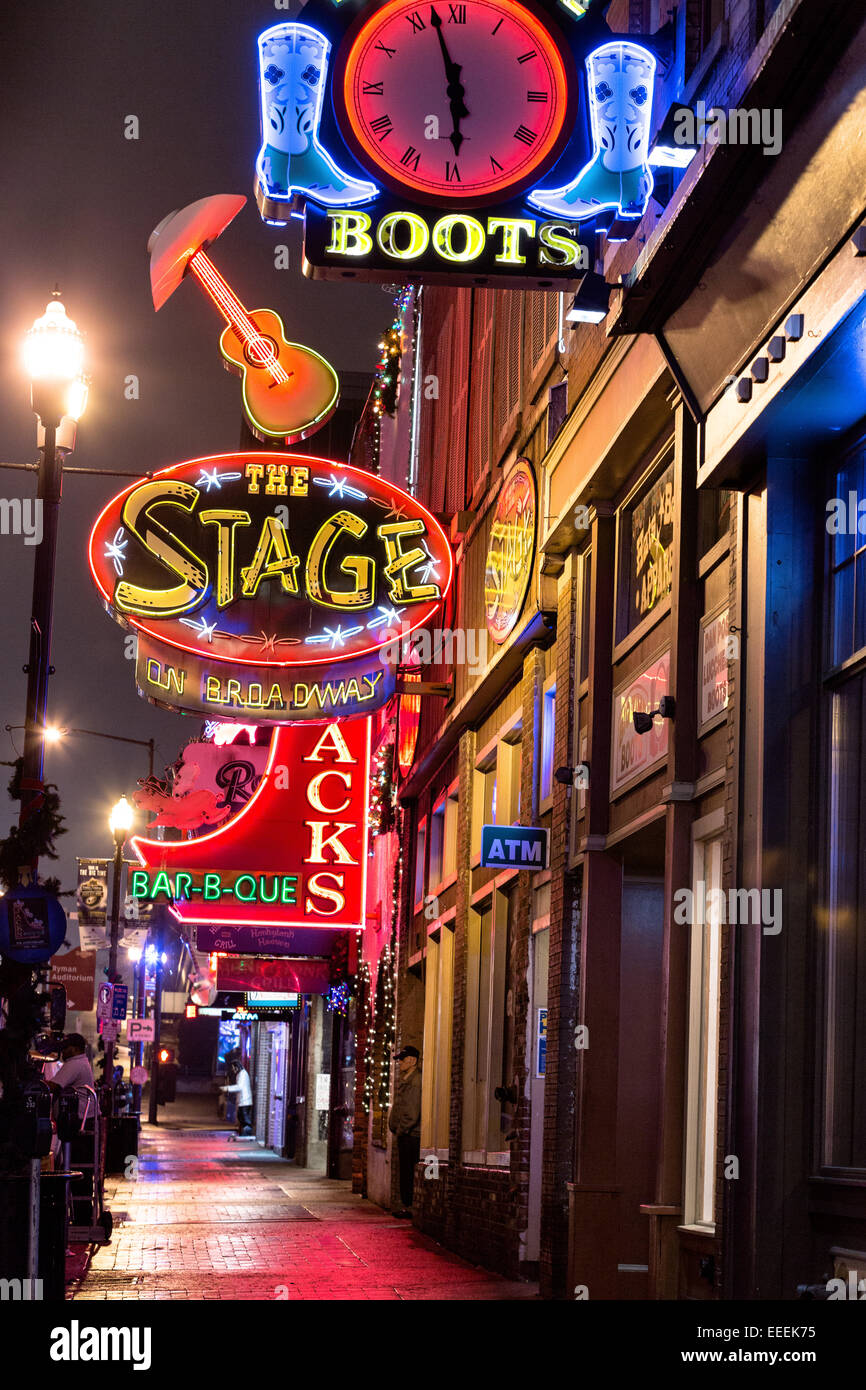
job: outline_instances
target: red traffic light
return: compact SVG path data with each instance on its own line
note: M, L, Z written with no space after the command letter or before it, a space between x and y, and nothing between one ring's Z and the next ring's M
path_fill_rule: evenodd
M158 1058L160 1064L172 1063L174 1059L173 1050L164 1047L159 1049Z

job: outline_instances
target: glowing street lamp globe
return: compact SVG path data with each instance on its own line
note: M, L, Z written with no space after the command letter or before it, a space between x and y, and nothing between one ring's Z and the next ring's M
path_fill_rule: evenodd
M116 840L124 840L133 826L135 811L124 795L113 807L109 819L109 823Z
M87 392L83 375L84 361L84 339L75 322L67 316L65 308L58 298L53 298L25 336L23 347L23 362L31 383L33 408L44 422L57 423L66 414L78 419L83 412Z

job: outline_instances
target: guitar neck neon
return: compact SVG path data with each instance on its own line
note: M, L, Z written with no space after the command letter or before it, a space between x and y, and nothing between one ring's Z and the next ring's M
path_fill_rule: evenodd
M189 260L189 269L203 289L241 340L251 359L253 364L267 371L276 383L283 385L288 383L290 376L279 362L276 347L272 341L261 334L245 308L237 298L204 251L200 250Z

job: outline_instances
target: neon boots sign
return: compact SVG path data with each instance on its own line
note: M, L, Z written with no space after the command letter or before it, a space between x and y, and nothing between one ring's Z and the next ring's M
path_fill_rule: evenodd
M413 280L474 284L505 281L530 288L567 288L587 269L591 232L617 222L616 240L627 238L645 213L654 184L648 160L657 58L629 35L614 36L603 17L610 0L568 4L561 0L462 0L460 4L401 0L348 4L335 0L308 0L299 19L271 26L258 37L262 140L256 160L256 194L263 219L282 224L291 216L305 216L304 272L318 278L392 279L395 272Z
M453 560L449 542L435 518L412 497L378 477L330 460L273 452L212 456L177 465L132 485L107 505L93 528L89 547L91 570L103 603L115 619L138 634L137 680L146 697L167 707L214 717L289 721L366 713L384 704L393 692L395 675L378 658L379 649L406 623L410 631L432 619L452 586Z

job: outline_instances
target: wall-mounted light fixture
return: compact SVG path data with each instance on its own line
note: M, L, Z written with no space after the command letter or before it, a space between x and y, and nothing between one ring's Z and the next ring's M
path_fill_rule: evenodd
M650 732L653 726L653 722L656 715L669 719L674 719L676 707L675 697L667 695L660 698L658 709L648 711L634 711L632 716L635 731L642 735Z

